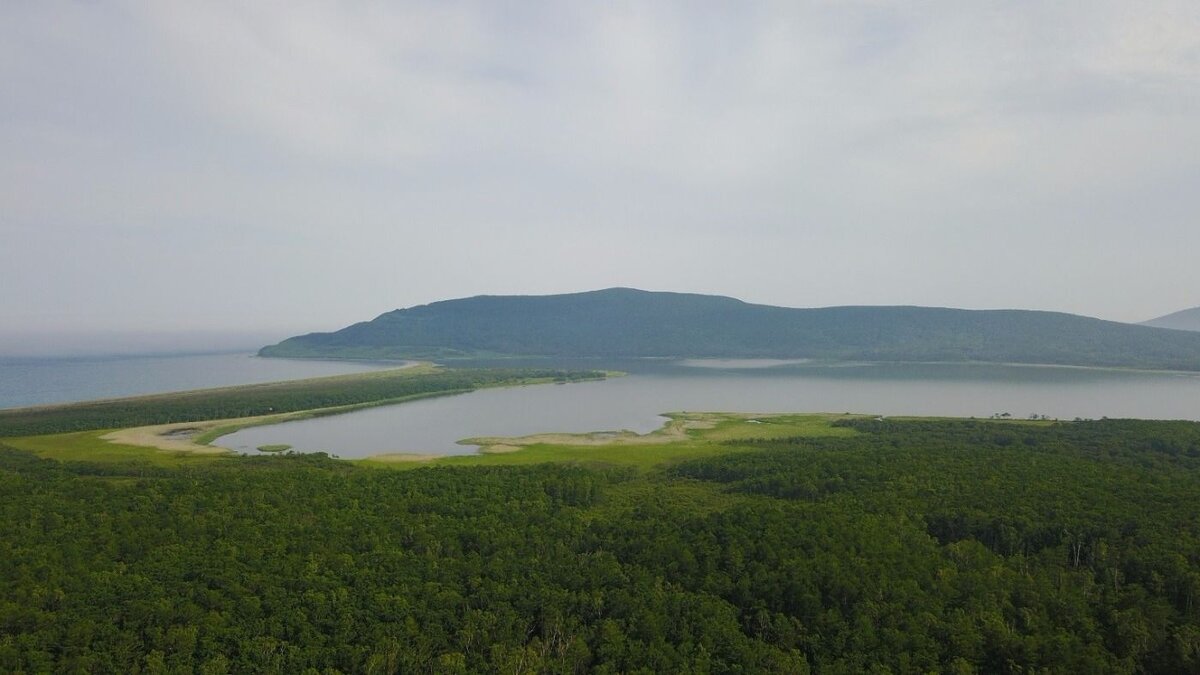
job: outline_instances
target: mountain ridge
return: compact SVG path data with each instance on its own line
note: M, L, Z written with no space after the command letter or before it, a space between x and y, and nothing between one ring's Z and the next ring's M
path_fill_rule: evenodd
M886 361L970 361L1143 368L1200 371L1200 334L1114 322L1058 312L1013 309L981 310L912 306L840 306L820 308L793 308L754 304L726 296L650 291L618 287L588 292L541 296L481 295L393 310L334 332L304 334L261 349L262 356L342 358L446 358L494 355L569 357L719 357Z
M1193 307L1168 314L1141 323L1140 325L1168 329L1192 331L1200 331L1200 307Z

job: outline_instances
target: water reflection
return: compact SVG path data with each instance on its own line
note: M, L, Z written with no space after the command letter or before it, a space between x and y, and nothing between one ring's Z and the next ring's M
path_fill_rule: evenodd
M732 361L613 360L585 359L558 360L506 359L452 364L476 366L596 368L625 371L630 375L605 381L489 390L270 426L248 428L221 439L218 444L249 453L261 445L287 443L299 451L323 450L348 458L391 452L458 454L474 452L473 447L456 444L459 439L478 436L508 436L547 432L583 432L627 429L645 434L663 424L659 413L677 411L804 412L849 412L894 415L990 416L1000 412L1023 418L1033 414L1065 419L1080 417L1200 418L1200 375L1075 368L958 364L824 364L808 362L771 363Z

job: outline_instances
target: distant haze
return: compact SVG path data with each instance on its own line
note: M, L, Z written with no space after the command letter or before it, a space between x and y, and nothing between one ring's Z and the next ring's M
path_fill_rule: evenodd
M133 331L79 329L81 330L35 331L7 330L0 333L0 357L91 356L236 352L255 352L262 346L286 336L270 331L244 332L233 330L217 331Z
M1061 3L863 2L432 3L0 2L0 351L39 349L38 335L153 334L265 334L262 343L300 332L333 329L395 308L478 294L544 294L619 286L718 294L789 307L892 304L1056 310L1122 321L1141 321L1200 303L1200 189L1200 3L1193 1L1098 1Z

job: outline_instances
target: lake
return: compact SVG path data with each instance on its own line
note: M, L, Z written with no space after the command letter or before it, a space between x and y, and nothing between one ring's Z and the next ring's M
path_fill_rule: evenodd
M397 366L397 363L375 363L261 358L249 353L86 357L34 357L26 358L0 357L0 409L7 408L108 398L343 374Z
M393 452L451 454L475 453L475 447L456 444L459 439L481 436L511 436L547 432L584 432L628 429L644 434L662 425L661 413L679 411L808 412L984 417L1003 412L1019 418L1035 414L1061 419L1113 417L1164 419L1200 419L1200 374L1049 367L958 364L817 364L789 361L706 360L569 361L507 360L462 365L548 366L623 370L630 375L599 382L493 389L275 425L247 428L217 440L216 444L253 455L261 445L288 444L298 451L326 451L347 459Z

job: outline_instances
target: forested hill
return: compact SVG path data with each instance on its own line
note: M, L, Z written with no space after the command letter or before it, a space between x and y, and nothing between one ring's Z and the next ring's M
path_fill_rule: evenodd
M1200 331L1200 307L1195 307L1166 315L1145 322L1141 325L1162 328L1167 328L1179 330Z
M1200 335L1058 313L1020 310L970 310L899 306L878 307L858 306L800 309L751 304L727 297L615 289L551 296L477 296L396 310L332 333L316 333L295 337L261 350L263 356L366 358L441 358L487 354L559 356L789 358L891 361L971 361L1131 367L1200 371Z

